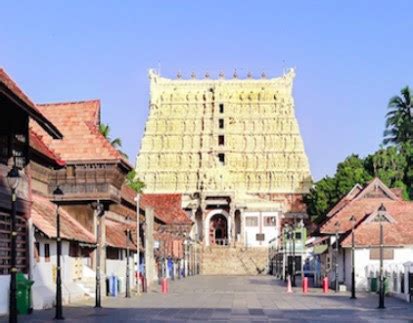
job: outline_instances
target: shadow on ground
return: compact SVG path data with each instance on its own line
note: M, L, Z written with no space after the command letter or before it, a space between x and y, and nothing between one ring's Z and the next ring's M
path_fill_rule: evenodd
M350 309L284 310L253 308L248 309L224 308L114 308L105 308L97 309L89 307L67 307L64 312L65 322L97 322L101 323L110 322L200 322L204 321L215 322L262 322L275 321L288 322L288 321L311 322L413 322L413 318L407 314L399 313L397 319L390 313L386 313L386 310L379 311L371 309L362 309L364 310ZM19 317L19 322L54 322L54 310L45 310L41 311L35 311L32 315L22 316ZM7 322L7 318L3 317L1 322Z

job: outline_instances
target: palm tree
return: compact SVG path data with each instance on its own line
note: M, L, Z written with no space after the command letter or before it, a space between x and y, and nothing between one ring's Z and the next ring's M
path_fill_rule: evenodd
M384 132L384 137L383 144L395 144L397 145L409 142L413 139L413 98L411 90L407 85L401 91L401 96L395 96L390 99L388 106L390 110L386 115L386 128Z
M128 157L125 153L121 151L122 143L122 142L120 138L116 138L112 140L110 136L110 126L107 124L101 124L103 123L99 124L99 131L110 143L115 149L119 151L119 153L123 155L127 160L128 158Z

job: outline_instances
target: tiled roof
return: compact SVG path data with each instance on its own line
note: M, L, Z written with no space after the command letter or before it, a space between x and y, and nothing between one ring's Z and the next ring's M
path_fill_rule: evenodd
M119 153L99 131L100 115L100 100L89 100L91 101L68 102L64 103L44 104L37 105L38 109L48 118L61 129L64 136L63 140L54 140L49 137L44 136L44 140L49 147L55 151L67 162L73 161L112 160L121 160L129 165L122 155ZM33 122L32 126L36 133L43 135L42 130Z
M51 238L55 238L57 233L56 230L56 205L51 202L46 198L34 193L32 196L33 201L31 213L31 217L33 221L34 226L48 237ZM63 208L59 208L59 212L61 221L61 238L67 240L71 240L88 243L95 243L96 241L95 236L87 230L78 222L73 218Z
M350 191L350 192L345 195L327 214L327 217L330 217L337 213L340 210L358 195L362 190L362 188L360 184L356 184Z
M158 219L167 224L192 224L192 222L186 213L181 207L181 201L182 197L181 194L142 194L140 203L142 208L149 207L153 207L155 215Z
M43 142L43 139L32 130L30 128L29 133L29 139L30 147L37 152L53 162L54 163L59 166L64 166L65 162L53 151Z
M24 104L25 110L29 115L32 118L50 135L54 138L61 138L62 134L60 132L39 110L36 106L29 98L11 78L5 71L4 69L0 68L0 83L4 85L12 94Z
M377 245L379 224L367 220L376 213L379 207L383 204L389 214L396 221L384 224L385 228L385 244L395 245L406 244L413 244L413 202L403 201L397 196L377 178L376 178L361 190L358 190L357 194L348 195L337 204L341 207L336 206L332 209L336 210L321 227L320 232L326 234L334 234L337 230L340 234L343 240L340 244L348 246L351 242L351 236L348 235L352 228L352 224L350 219L353 215L355 219L355 237L357 245L362 246Z
M107 245L113 247L117 248L126 249L127 247L125 230L127 229L126 224L117 222L107 219L105 220L106 234L106 241ZM136 244L129 238L129 248L136 251ZM129 227L132 231L133 226ZM135 227L135 233L136 231L136 225Z
M137 193L131 188L125 184L123 184L121 190L121 197L129 203L136 206L136 202L135 199L137 195Z
M413 245L413 202L401 201L390 201L389 200L382 202L391 218L394 219L394 222L383 222L384 244L388 246ZM364 220L359 224L355 230L355 242L356 246L379 246L380 236L380 224L377 222ZM348 235L341 243L342 246L351 246L351 235ZM380 207L381 203L380 202L373 206L375 211Z

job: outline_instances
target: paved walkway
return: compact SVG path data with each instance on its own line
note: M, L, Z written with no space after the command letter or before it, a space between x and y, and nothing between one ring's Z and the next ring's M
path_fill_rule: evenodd
M393 298L386 297L386 310L376 310L378 300L376 295L359 295L358 300L350 300L348 294L339 294L331 293L327 295L321 294L319 290L314 290L304 296L298 289L292 294L287 294L283 284L268 276L256 277L224 276L198 276L176 281L171 283L169 295L165 295L155 292L128 299L122 297L103 299L103 309L93 309L93 302L85 302L64 308L64 314L67 322L79 321L86 322L116 322L139 321L154 322L158 321L169 322L198 322L202 321L225 322L229 321L240 322L287 322L291 321L304 322L413 322L413 305ZM50 310L37 311L29 316L22 316L20 322L45 322L52 321L54 311Z

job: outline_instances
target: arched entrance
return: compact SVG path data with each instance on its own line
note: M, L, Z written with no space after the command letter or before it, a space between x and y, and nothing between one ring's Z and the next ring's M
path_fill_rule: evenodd
M210 230L209 231L210 244L215 245L227 245L228 243L228 225L227 218L222 214L215 214L215 215L211 217L209 225Z

